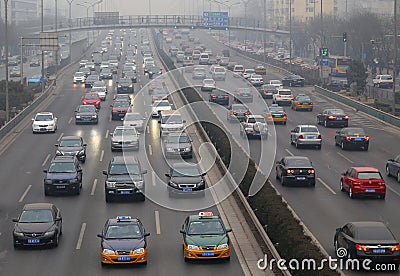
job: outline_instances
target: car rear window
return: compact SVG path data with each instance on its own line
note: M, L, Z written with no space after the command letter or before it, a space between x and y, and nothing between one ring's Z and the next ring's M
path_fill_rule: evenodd
M378 172L359 172L358 175L358 179L365 180L375 180L382 179L382 177L380 173Z
M301 127L301 132L318 132L318 129L315 127Z
M279 91L279 94L282 95L291 95L291 91Z
M381 227L361 227L357 229L357 239L362 240L394 240L394 238L392 234L387 228Z
M305 159L287 159L287 165L290 166L311 166L311 164L309 160Z

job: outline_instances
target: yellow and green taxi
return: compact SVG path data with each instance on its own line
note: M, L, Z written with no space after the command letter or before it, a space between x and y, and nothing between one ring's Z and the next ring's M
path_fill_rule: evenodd
M219 216L214 216L212 212L201 212L197 215L191 215L187 217L180 231L183 235L183 243L184 257L185 261L195 259L221 259L230 260L230 242L228 234L231 230L230 228L226 228Z
M311 99L310 96L303 94L298 94L292 101L291 108L296 111L300 110L311 111L313 110L313 104Z
M146 232L140 220L136 218L132 218L131 216L118 216L115 218L108 219L101 233L97 235L101 239L100 254L102 266L112 264L131 264L138 263L146 265L147 263L148 245L146 239L151 233Z
M287 120L287 116L285 111L283 107L279 106L277 105L279 104L272 104L269 108L269 113L266 114L268 123L269 122L272 122L276 124L279 123L286 125Z

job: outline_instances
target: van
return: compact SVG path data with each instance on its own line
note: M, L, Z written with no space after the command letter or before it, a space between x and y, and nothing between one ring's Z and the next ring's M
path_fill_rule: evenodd
M234 77L238 77L241 76L244 71L244 66L242 65L237 65L239 64L235 65L233 69Z
M208 65L209 63L209 55L205 53L202 53L199 58L199 65Z
M167 135L171 133L175 133L177 132L179 133L183 131L185 121L183 120L181 115L178 111L174 110L163 110L165 111L161 111L160 119L159 124L160 122L160 136L162 137Z

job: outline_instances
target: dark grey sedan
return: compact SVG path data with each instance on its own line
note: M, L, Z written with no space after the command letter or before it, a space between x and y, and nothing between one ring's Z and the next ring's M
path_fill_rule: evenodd
M198 164L184 163L176 163L172 165L169 173L165 174L169 179L167 188L170 196L181 195L197 195L204 196L205 185L205 181L204 176L207 173L202 173L200 168Z
M56 148L57 146L56 152L56 156L76 156L78 160L79 160L83 163L85 162L86 158L86 148L87 144L85 144L82 137L78 136L63 136L60 141L59 144L55 144Z
M84 124L91 123L98 124L98 112L97 108L93 105L79 105L76 110L75 113L75 124Z
M186 133L171 133L163 139L164 145L163 147L165 156L168 158L169 157L179 157L179 156L183 157L192 158L192 147L191 140L187 135Z

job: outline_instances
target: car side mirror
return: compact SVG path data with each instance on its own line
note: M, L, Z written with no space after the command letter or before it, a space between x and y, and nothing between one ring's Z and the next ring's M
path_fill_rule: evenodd
M161 124L161 121L159 119L158 123Z
M203 176L204 176L208 173L205 172L200 175Z
M232 232L232 230L233 229L229 228L224 229L227 231L225 232Z
M102 171L103 175L108 175L108 172L105 170Z
M186 232L186 230L182 229L180 229L180 233L185 234Z
M145 232L144 235L146 237L150 236L150 233L149 232Z
M294 128L292 131L291 129L291 133L294 133L295 132Z
M45 173L49 172L45 169L42 171Z
M82 145L85 147L88 145L86 143Z
M336 133L339 134L340 134L340 130L337 130Z
M34 121L34 118L30 119L33 121Z
M341 175L346 176L347 174L347 172L343 172L345 173L341 173Z
M277 165L281 163L278 161L277 160L275 164L277 164Z
M63 219L60 217L58 217L54 220L57 221L61 221Z
M56 147L60 146L58 145L60 144L55 144Z
M341 232L342 228L336 228L336 232L339 233L337 232Z
M170 177L171 177L169 173L168 175L166 172L165 176Z
M99 233L98 235L97 233L97 237L102 238L103 238L103 235Z
M393 162L395 160L393 159L389 159L387 160Z
M19 221L18 218L13 218L12 221L14 222L18 222Z
M82 172L82 169L78 169L77 172Z
M147 174L147 170L144 170L140 173L143 174Z
M110 107L113 107L112 103L111 105L110 103Z

